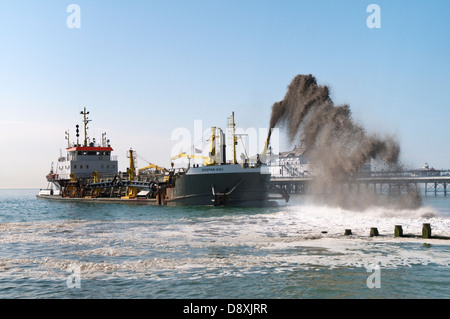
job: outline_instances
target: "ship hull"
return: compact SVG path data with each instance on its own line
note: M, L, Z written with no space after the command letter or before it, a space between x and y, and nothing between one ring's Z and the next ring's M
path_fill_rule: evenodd
M166 203L168 205L199 206L197 205L232 206L265 206L269 204L270 174L259 168L241 168L240 165L225 165L227 166L203 167L191 168L186 174L181 176L176 179L174 188L168 189Z
M271 175L265 167L260 167L244 168L239 165L218 165L216 166L207 166L191 168L184 174L176 175L171 186L162 188L160 194L153 198L120 196L112 197L78 196L63 196L64 191L59 195L53 195L47 191L41 191L37 197L42 199L53 200L79 202L118 203L153 205L184 206L229 206L252 207L272 206L278 203L269 199ZM78 190L74 194L79 194Z

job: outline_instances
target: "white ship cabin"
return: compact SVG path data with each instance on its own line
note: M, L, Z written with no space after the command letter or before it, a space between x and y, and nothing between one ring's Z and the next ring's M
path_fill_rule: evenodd
M87 134L87 125L90 121L87 116L90 113L85 109L79 113L83 115L84 133L84 142L81 146L79 142L79 125L76 125L76 136L77 140L76 144L70 144L69 139L69 133L66 131L66 139L68 142L67 153L66 157L60 156L57 163L55 175L54 176L56 180L66 180L71 179L71 173L76 178L91 178L93 173L97 172L99 176L111 175L112 176L118 173L118 162L116 156L110 156L113 150L109 144L109 140L106 140L106 133L102 133L102 144L96 143L95 137L91 143Z
M70 174L74 173L76 178L85 178L92 177L93 172L97 171L99 175L113 175L118 173L118 165L117 156L112 156L111 153L114 150L109 146L94 146L92 142L89 146L75 146L67 148L67 156L58 158L56 170L56 180L66 179L70 179Z

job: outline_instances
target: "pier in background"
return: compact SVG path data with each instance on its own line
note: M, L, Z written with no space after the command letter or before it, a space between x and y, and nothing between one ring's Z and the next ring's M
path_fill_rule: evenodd
M418 190L426 196L436 196L440 195L447 196L450 192L450 170L445 170L439 171L439 175L432 175L428 176L424 175L417 176L417 170L412 171L388 172L368 172L359 175L347 180L337 183L333 186L343 189L357 191L361 189L365 189L374 191L378 193L401 194L413 190ZM314 177L310 176L297 176L293 177L272 177L271 182L274 187L284 190L291 194L306 194L310 189L310 184L314 181ZM330 186L325 186L324 192L328 192Z

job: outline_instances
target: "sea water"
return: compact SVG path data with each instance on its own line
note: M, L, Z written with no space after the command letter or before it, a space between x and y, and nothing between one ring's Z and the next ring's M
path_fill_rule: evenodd
M450 236L450 197L425 197L423 207L416 210L401 210L374 208L359 212L311 204L304 196L294 196L288 204L269 208L183 207L90 203L57 202L35 198L38 190L0 190L0 298L205 298L209 299L238 298L450 298L450 240L409 236L401 238L394 237L394 225L402 225L404 234L421 235L423 223L431 223L432 236ZM369 237L370 227L377 227L380 236ZM344 229L352 229L352 236L344 236Z

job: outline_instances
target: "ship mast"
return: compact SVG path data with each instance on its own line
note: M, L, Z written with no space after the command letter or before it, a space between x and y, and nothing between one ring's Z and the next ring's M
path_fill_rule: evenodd
M228 118L228 127L229 131L231 128L231 138L233 149L232 147L233 157L233 164L235 164L237 163L236 156L236 148L237 138L235 134L235 129L234 114L234 110L232 113L232 116Z
M66 139L68 144L68 148L70 148L70 139L69 130L68 130L66 131L65 132L65 139Z
M77 123L76 128L76 133L77 141L76 146L79 146L79 126Z
M87 118L87 114L89 114L89 111L86 111L86 109L84 106L84 111L81 111L80 114L82 114L84 118L83 120L84 126L84 147L87 147L87 124L92 120L90 120Z

